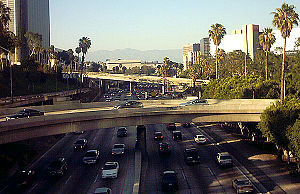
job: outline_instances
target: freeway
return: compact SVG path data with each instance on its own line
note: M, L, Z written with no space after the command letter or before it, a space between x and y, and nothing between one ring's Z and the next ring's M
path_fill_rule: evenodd
M197 134L206 134L201 129L194 127L186 129L179 125L177 128L183 133L183 140L178 142L173 140L171 135L171 131L166 130L166 125L155 124L157 125L149 125L147 132L147 152L149 157L147 166L143 168L144 170L142 176L143 179L141 183L141 193L162 193L161 186L162 172L168 170L174 170L177 174L179 181L179 193L188 193L192 194L205 193L235 193L230 183L233 179L245 177L244 167L235 164L232 168L221 168L215 163L215 159L217 152L224 151L222 148L214 144L214 139L210 137L206 145L197 145L192 138ZM171 146L171 153L169 157L161 157L158 153L158 143L153 138L154 130L158 130L162 131L165 138L162 142L168 142ZM200 164L190 166L185 164L183 154L184 148L194 147L198 150L201 160Z
M171 131L166 130L166 124L152 124L146 126L147 130L146 133L147 157L143 157L141 164L142 168L140 184L140 193L163 193L161 189L161 184L162 172L166 170L175 170L179 179L179 189L178 194L183 194L188 193L192 194L205 193L236 193L231 186L231 181L236 178L248 177L255 186L255 193L265 193L270 190L273 193L285 193L288 189L289 184L285 190L272 180L270 176L264 173L259 169L264 168L266 169L271 167L269 163L261 161L259 166L249 161L250 156L254 156L256 152L240 140L225 132L215 125L202 123L194 125L190 128L183 128L180 123L177 123L177 129L181 131L183 135L183 141L174 141L171 136ZM114 193L132 193L134 175L135 173L135 155L136 126L128 127L128 137L120 138L116 136L117 128L109 128L105 129L88 131L80 135L69 133L28 168L36 170L37 174L33 183L22 192L25 193L93 193L97 187L108 187L112 189ZM86 166L82 164L82 158L85 151L74 151L72 147L73 143L80 138L86 138L88 141L88 149L98 149L100 152L100 160L96 165ZM50 162L58 157L66 157L68 164L68 171L63 177L56 179L50 179L46 173L46 169ZM117 179L113 179L105 180L101 178L101 169L106 161L118 161L120 165L119 175ZM163 142L170 142L172 154L168 157L161 157L158 153L158 142L153 140L153 135L156 130L162 131L164 138ZM188 147L194 147L198 150L201 159L200 164L190 166L184 163L183 154L183 150ZM220 168L215 162L215 157L217 153L223 151L228 151L234 158L234 166L227 168ZM126 146L125 155L117 157L111 155L111 149L114 143L124 143ZM199 145L194 142L193 137L200 133L204 134L208 139L207 144ZM292 182L295 187L299 186L299 183ZM13 184L11 183L6 189L3 193L9 189Z
M97 187L109 187L116 193L132 193L134 174L134 155L135 151L134 149L136 136L134 127L128 127L128 136L123 138L117 137L116 134L117 129L115 128L111 129L97 130L90 131L80 135L78 135L71 133L67 134L62 139L31 166L28 168L36 170L37 174L33 183L23 192L26 193L71 193L93 193ZM54 179L50 178L46 171L46 169L50 162L59 157L65 157L68 164L68 168L67 173L60 178ZM103 180L101 176L101 169L104 165L104 163L110 161L116 161L120 163L119 177L116 179ZM98 149L100 152L100 159L96 165L85 166L82 161L83 156L87 149ZM124 143L126 146L125 155L121 156L112 156L111 151L114 143ZM73 151L73 143L80 138L86 138L88 141L88 148L81 151Z

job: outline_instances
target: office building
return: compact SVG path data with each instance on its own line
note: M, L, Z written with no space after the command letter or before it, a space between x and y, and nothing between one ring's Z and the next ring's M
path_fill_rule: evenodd
M50 45L50 21L49 4L49 0L2 0L3 3L7 5L10 9L10 15L9 30L11 31L22 40L25 42L27 42L24 36L28 31L42 35L42 46L47 50ZM26 45L20 49L16 49L14 55L15 63L21 62L19 61L28 55L28 49Z
M202 38L200 41L200 54L204 56L206 56L210 55L210 43L209 38Z
M193 64L198 62L201 53L200 52L200 44L198 43L190 43L192 44L184 45L183 48L183 60L184 70L186 70L187 69L189 64Z

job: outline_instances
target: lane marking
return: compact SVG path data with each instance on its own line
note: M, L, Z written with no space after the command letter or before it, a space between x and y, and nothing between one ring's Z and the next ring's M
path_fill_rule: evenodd
M28 193L32 193L30 192L34 190L33 189L39 184L37 183L28 191Z
M99 175L99 173L98 173L94 181L94 184L97 180Z
M71 174L70 177L66 180L65 185L68 183L72 176Z

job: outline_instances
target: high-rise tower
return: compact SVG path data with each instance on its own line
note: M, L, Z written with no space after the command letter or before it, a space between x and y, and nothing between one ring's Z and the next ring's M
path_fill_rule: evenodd
M49 4L49 0L0 0L10 8L10 15L9 30L11 31L22 40L26 43L26 39L24 36L28 31L42 35L42 46L46 49L48 49L50 45L50 23ZM20 62L20 60L28 55L28 48L29 47L25 46L20 49L16 49L14 54L15 62Z

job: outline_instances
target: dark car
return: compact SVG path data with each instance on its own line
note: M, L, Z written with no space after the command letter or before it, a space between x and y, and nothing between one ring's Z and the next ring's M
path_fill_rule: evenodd
M47 170L49 175L54 177L55 176L63 176L64 174L67 170L67 163L65 158L58 158L58 159L52 162L51 163L48 168Z
M26 117L28 118L34 116L39 116L44 115L44 112L38 111L40 110L30 109L24 109L20 111L13 115L9 116L6 117L6 120L9 120L21 118L26 118Z
M185 128L190 128L191 127L191 123L187 122L185 123L184 123L181 125Z
M130 100L128 101L122 102L122 103L114 107L115 109L130 108L142 108L143 106L142 102Z
M181 131L173 131L173 132L172 136L173 140L178 141L178 140L182 140L182 135Z
M118 129L117 133L117 137L126 137L127 135L127 129L124 127L122 127Z
M35 175L35 171L33 170L23 170L19 172L18 172L16 177L16 181L14 185L14 191L20 191L26 187L30 184L31 184Z
M154 134L154 140L161 140L165 137L163 136L161 131L156 131Z
M176 171L166 171L163 173L162 184L162 190L168 192L174 192L178 190L178 181L177 176L175 172Z
M159 154L163 155L167 155L171 153L170 145L168 143L164 142L160 143L159 144Z
M176 130L176 126L175 123L170 123L167 125L167 129L170 130Z
M184 159L187 164L193 164L200 163L200 157L196 149L197 148L188 148L184 150Z
M74 146L74 150L80 150L85 148L87 144L87 140L85 139L78 139L74 144L73 148Z

